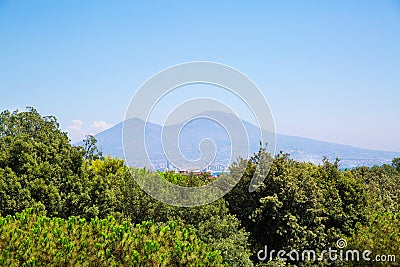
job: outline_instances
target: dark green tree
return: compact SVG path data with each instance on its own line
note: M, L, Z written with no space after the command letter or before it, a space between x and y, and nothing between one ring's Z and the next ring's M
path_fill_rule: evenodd
M392 165L398 172L400 172L400 158L395 158L394 160L393 158Z
M267 164L256 159L268 158L261 155L256 155L249 161L243 161L232 167L231 175L240 175L242 172L241 168L246 168L243 179L239 183L226 197L231 212L240 218L247 230L251 233L250 237L253 244L253 255L265 245L275 250L286 249L302 249L312 247L317 248L326 243L327 238L324 223L323 196L318 187L317 181L311 175L316 167L311 164L301 164L289 159L287 155L281 154L275 159L268 175L257 190L253 193L249 193L248 187L256 169L256 164ZM260 150L259 154L267 152Z
M24 112L13 112L5 111L0 114L0 170L2 174L0 178L0 210L2 214L12 214L36 203L44 205L48 214L57 215L61 212L65 213L64 206L69 198L75 198L74 194L80 194L80 189L75 182L83 175L83 167L82 148L72 146L66 134L60 130L56 119L52 116L41 117L35 109L29 108ZM15 200L18 195L20 200Z
M83 158L89 160L102 159L103 157L102 153L97 146L97 142L96 138L92 135L86 135L84 140L83 141L83 146L85 153Z

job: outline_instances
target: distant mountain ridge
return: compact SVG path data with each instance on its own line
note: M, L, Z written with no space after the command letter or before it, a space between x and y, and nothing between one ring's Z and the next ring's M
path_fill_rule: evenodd
M340 164L342 168L350 168L360 166L369 166L386 164L390 164L393 158L400 157L400 152L390 152L357 148L351 146L315 140L301 137L278 134L276 136L276 152L281 151L285 153L289 153L291 158L300 161L312 162L318 164L324 156L331 160L337 158L341 159ZM212 120L195 120L184 127L179 137L180 149L185 156L190 159L195 159L199 157L200 153L198 149L198 145L201 140L207 137L211 139L215 142L217 148L216 159L216 170L221 169L224 164L229 161L229 155L230 148L229 137L223 128L213 121ZM98 141L98 145L105 155L122 158L124 157L122 142L123 122L94 136ZM157 124L146 122L146 147L150 158L158 164L157 168L161 169L165 168L167 160L164 155L160 138L163 127ZM250 148L251 152L256 152L259 148L260 133L259 128L246 121L242 120L250 140ZM125 125L129 125L134 129L143 129L145 121L136 118L125 121ZM215 111L210 113L210 117L220 116L224 116L226 120L233 119L238 119L232 114L224 113ZM135 166L141 166L144 161L139 158L129 164ZM139 144L131 143L129 148L134 151ZM178 125L172 125L167 127L181 127ZM136 130L132 130L133 134Z

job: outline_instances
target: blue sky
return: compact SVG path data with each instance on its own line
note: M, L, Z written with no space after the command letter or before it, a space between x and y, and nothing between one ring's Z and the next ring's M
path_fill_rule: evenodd
M153 74L172 65L195 60L214 61L229 65L245 73L261 88L271 107L278 132L373 149L400 151L400 1L391 0L373 1L133 1L0 1L0 109L23 109L27 106L34 106L42 115L55 115L65 130L69 129L75 140L85 133L94 133L121 121L131 98L137 88Z

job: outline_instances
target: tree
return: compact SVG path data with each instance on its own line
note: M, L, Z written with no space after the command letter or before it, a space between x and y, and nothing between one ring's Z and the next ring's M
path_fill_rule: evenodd
M343 234L349 234L350 232L355 226L357 222L366 222L365 207L367 204L367 195L365 182L361 176L351 171L341 171L339 168L339 162L337 159L332 163L325 159L324 158L323 165L319 166L313 174L313 176L317 182L320 189L324 196L324 200L322 202L324 206L324 215L327 219L325 224L327 233L329 234L331 242L332 242L339 238Z
M364 181L359 176L350 172L343 172L339 170L339 160L331 163L326 158L321 166L308 163L301 163L290 159L287 154L279 153L274 160L269 173L255 192L249 194L248 187L250 182L258 168L266 168L268 155L262 155L265 151L261 149L256 155L249 160L242 160L231 167L231 175L244 175L235 188L225 196L231 213L237 216L250 234L250 239L253 255L266 245L270 248L277 251L283 249L287 251L294 249L298 251L312 248L317 251L321 251L334 244L341 235L350 233L357 222L365 222L366 218L364 211L367 204ZM303 262L296 264L311 265L316 263ZM319 264L327 264L325 261Z
M51 215L56 215L66 211L64 207L69 198L75 198L76 194L80 194L79 184L72 182L83 176L83 161L81 148L72 146L66 134L60 130L56 118L52 116L41 117L34 108L29 108L24 112L13 111L15 112L3 111L0 115L0 171L1 175L0 180L0 213L5 214L12 214L36 203L44 205L47 212ZM16 200L17 195L22 201Z
M377 262L375 261L368 262L364 261L353 263L357 266L398 266L398 260L397 258L400 253L400 233L399 229L400 225L400 212L396 211L394 212L386 212L374 214L371 218L370 221L364 224L358 223L355 228L350 237L347 237L348 242L351 249L356 249L360 251L370 250L373 253L369 256L372 260L377 255L395 255L396 261Z
M394 160L393 158L392 165L398 172L400 172L400 158L395 158Z
M248 193L248 187L256 169L257 164L267 164L259 159L267 158L259 154L267 152L260 150L258 155L247 161L243 161L231 168L231 175L239 175L244 172L239 169L245 167L244 177L234 189L226 195L230 211L241 219L250 235L253 255L266 245L277 251L281 249L291 250L295 248L299 250L312 247L318 249L326 243L327 237L325 232L322 201L324 197L318 187L317 181L311 175L316 168L313 164L298 163L290 159L284 154L279 154L273 163L270 172L257 190L252 193Z
M100 159L104 158L102 156L102 152L98 149L97 145L97 141L95 137L91 135L86 135L84 140L83 141L83 147L85 152L84 157L84 159L91 160Z
M252 266L250 259L251 254L248 244L248 234L242 226L240 221L234 216L230 215L224 199L220 199L210 204L198 207L177 207L168 205L154 199L143 191L136 183L131 175L145 177L151 174L144 169L131 169L130 172L126 172L126 177L122 186L123 195L120 197L121 201L122 212L134 223L149 220L154 220L159 222L178 221L183 226L193 228L197 236L211 248L221 251L221 255L228 266ZM202 177L169 173L164 173L163 175L173 182L188 186L192 185L199 186L208 182Z
M83 147L72 146L66 134L61 131L54 117L42 117L32 108L25 112L3 112L0 119L0 212L3 216L15 214L31 206L44 211L49 218L60 217L66 219L72 216L78 216L85 219L104 218L112 214L119 222L124 218L135 224L145 221L169 222L176 221L183 227L191 227L202 242L206 243L210 248L220 250L223 258L231 266L252 266L248 244L248 234L240 225L240 221L230 214L223 199L202 207L190 208L171 207L152 198L139 187L132 175L138 175L144 179L152 174L144 169L129 169L122 160L107 157L103 158L98 152L94 136L87 136ZM185 186L200 186L210 182L210 178L206 176L181 175L169 173L163 173L165 178Z

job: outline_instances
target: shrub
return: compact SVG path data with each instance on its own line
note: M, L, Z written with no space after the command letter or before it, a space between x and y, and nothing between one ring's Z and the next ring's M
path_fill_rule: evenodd
M159 223L159 224L149 221L133 226L127 221L119 223L111 216L106 219L93 219L89 222L82 218L72 217L66 219L45 217L40 215L33 209L26 209L21 213L17 213L13 216L0 217L0 265L5 266L73 266L77 265L90 266L223 266L221 254L218 250L213 251L207 247L205 243L199 240L192 229L183 228L176 222Z

